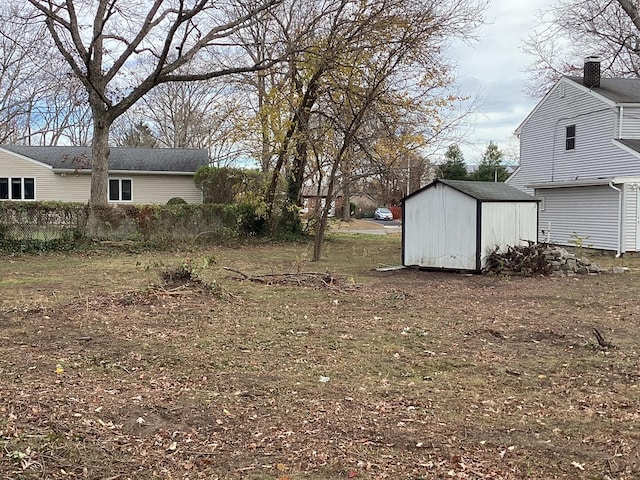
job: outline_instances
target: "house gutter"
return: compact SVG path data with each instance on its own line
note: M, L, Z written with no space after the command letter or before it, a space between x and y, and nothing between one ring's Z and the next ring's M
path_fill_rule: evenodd
M130 170L109 170L107 173L115 175L166 175L185 176L193 176L195 172L164 171L152 171ZM52 172L58 174L65 174L88 175L93 172L89 169L56 168L52 168Z
M622 229L621 231L622 223L622 206L623 208L622 200L623 202L622 194L622 190L614 185L612 180L608 183L609 187L618 192L618 204L617 227L617 249L616 258L619 258L622 254Z

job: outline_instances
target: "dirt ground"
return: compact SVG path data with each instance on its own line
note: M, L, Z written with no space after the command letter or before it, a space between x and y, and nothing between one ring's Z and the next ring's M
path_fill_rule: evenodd
M307 261L310 247L304 244L259 245L175 251L170 253L96 251L77 254L3 257L0 268L0 478L5 479L381 479L583 479L624 480L640 478L640 260L603 258L604 264L631 266L631 273L537 278L502 277L408 270L375 272L375 266L400 264L400 237L336 236L326 246L326 259L316 265ZM187 270L192 279L159 274ZM608 346L599 346L593 329L599 330ZM283 280L282 273L313 273Z

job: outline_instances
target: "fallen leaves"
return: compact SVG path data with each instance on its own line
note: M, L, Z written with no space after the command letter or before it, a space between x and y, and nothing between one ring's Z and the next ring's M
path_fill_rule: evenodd
M235 273L241 276L240 280L245 280L266 285L281 285L331 290L339 292L350 292L358 289L360 287L349 280L346 275L335 274L328 272L323 273L319 272L305 272L291 273L269 274L248 274L236 269L228 267L224 267L225 270ZM337 299L334 304L338 304Z
M603 276L588 288L589 278L569 289L557 279L485 278L408 271L381 276L352 296L314 287L270 289L244 282L231 285L244 302L220 302L184 287L171 294L156 290L134 296L108 292L47 305L48 321L21 305L1 315L0 386L0 469L9 478L143 478L267 478L283 480L306 478L434 478L514 480L528 474L533 478L597 476L598 460L606 453L617 478L632 478L638 470L638 437L631 429L610 434L611 421L630 426L639 419L636 319L640 317L636 285L612 284ZM607 355L581 347L595 320L607 331L615 330L621 346ZM389 293L401 282L407 294L390 300ZM88 333L92 341L77 341ZM469 330L490 335L468 335Z
M573 466L582 471L586 470L585 469L585 464L583 463L581 463L574 461L570 464Z

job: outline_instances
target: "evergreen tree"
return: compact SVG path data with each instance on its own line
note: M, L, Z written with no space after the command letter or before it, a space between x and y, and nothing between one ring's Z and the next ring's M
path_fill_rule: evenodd
M445 153L445 161L438 165L436 172L436 176L439 178L457 180L464 180L468 177L466 164L461 150L457 144L450 145Z
M492 182L494 181L503 182L508 178L509 174L508 170L502 163L503 154L495 143L490 142L482 158L477 170L471 175L471 180Z
M124 134L123 138L115 142L125 147L152 148L156 146L157 141L149 127L144 122L139 122L129 126L128 130Z

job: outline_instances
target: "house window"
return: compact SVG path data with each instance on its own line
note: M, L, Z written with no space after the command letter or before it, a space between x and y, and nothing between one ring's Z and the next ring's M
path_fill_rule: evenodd
M566 138L565 149L567 150L571 150L575 149L576 130L576 126L575 125L571 125L566 127Z
M0 177L0 200L35 200L35 178L9 177Z
M109 179L109 201L118 202L123 202L132 201L132 180L128 179Z

